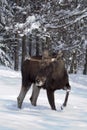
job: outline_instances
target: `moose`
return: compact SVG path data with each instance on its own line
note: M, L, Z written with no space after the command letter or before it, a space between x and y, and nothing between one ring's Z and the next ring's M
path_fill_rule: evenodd
M22 84L21 89L19 95L17 99L19 109L20 108L21 108L23 101L32 83L33 83L33 90L32 95L30 99L32 105L36 106L37 99L39 95L40 89L42 88L46 89L47 93L48 100L50 105L53 110L57 110L56 109L54 98L54 91L58 89L62 89L66 90L66 95L65 100L61 108L62 110L63 108L63 107L67 105L68 95L69 97L69 92L71 88L69 84L68 76L67 71L66 71L64 62L59 53L56 58L54 58L50 57L48 51L44 51L43 55L42 57L32 58L25 60L23 64L21 69L22 75Z
M55 102L54 97L54 91L57 90L61 89L66 90L66 94L64 102L62 106L61 107L62 110L64 106L65 107L67 104L69 93L71 89L71 87L69 83L69 80L66 68L65 67L64 61L62 57L62 53L59 53L56 59L52 61L48 60L47 59L47 62L45 58L43 58L42 64L37 74L35 82L35 86L33 90L32 98L32 102L35 103L35 104L32 105L35 105L36 104L36 100L37 100L39 93L39 89L42 88L46 89L48 100L51 107L51 109L56 110ZM38 91L37 89L38 87Z
M48 55L48 51L46 50L43 52L43 56L37 56L33 56L29 58L24 61L22 66L21 69L22 80L22 84L20 92L18 98L17 96L17 100L18 108L21 108L22 106L23 101L28 91L32 84L33 84L33 88L36 88L34 89L33 90L33 92L31 97L30 100L32 104L32 105L36 106L36 103L37 99L40 89L41 88L37 87L39 88L35 87L35 81L37 73L38 72L40 67L42 63L42 59L44 59L41 57L44 57L45 59L45 60L49 60L52 61L50 60L54 59L55 56L53 56L53 58L51 58L51 56ZM35 96L33 94L35 90L36 93ZM50 59L46 59L46 56L48 58ZM33 100L32 98L33 96Z

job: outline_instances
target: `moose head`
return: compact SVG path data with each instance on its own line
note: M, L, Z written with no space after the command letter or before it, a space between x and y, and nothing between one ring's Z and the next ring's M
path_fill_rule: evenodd
M55 79L58 77L56 77L57 75L60 79L62 77L63 73L63 72L65 69L65 65L62 58L63 56L63 54L60 50L58 53L56 57L57 58L50 58L49 53L47 50L45 50L42 57L42 63L40 68L37 74L36 79L36 86L41 87L43 87L44 89L44 85L46 89L46 87L49 81L52 82L54 78Z

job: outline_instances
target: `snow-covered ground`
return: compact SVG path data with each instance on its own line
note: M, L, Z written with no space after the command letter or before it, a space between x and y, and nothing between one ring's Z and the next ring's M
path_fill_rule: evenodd
M52 111L49 105L48 102L46 95L46 91L45 90L41 90L40 95L38 99L37 105L36 107L32 106L29 100L29 99L31 95L32 89L30 89L26 96L21 110L17 108L17 97L19 93L21 86L21 76L20 72L16 72L7 68L1 67L0 68L0 130L87 130L87 76L81 75L82 74L76 75L71 75L69 76L70 80L70 83L72 87L72 91L71 91L67 107L62 111L61 112L60 107L62 104L64 99L65 93L65 92L61 90L55 92L55 97L57 109L57 111Z

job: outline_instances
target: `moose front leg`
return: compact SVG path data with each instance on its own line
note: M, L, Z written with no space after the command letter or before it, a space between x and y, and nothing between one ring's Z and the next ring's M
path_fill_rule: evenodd
M26 87L22 86L18 97L17 96L17 100L18 108L21 108L22 104L26 94L29 89L30 88Z
M66 90L66 94L64 102L62 106L61 107L62 111L63 109L63 108L67 106L67 103L69 95L70 90Z
M34 84L33 85L33 89L32 94L30 98L31 104L34 106L36 106L37 100L40 92L40 88L38 87Z
M54 95L54 91L48 90L47 89L47 94L48 100L52 110L56 110L55 102Z

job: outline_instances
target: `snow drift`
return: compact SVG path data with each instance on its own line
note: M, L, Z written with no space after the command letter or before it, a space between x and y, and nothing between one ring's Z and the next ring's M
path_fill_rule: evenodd
M64 91L56 91L55 94L56 95L55 97L57 109L57 111L53 111L50 107L47 99L45 90L42 89L40 93L40 95L38 99L37 105L36 107L32 106L29 100L29 99L31 95L32 87L27 94L23 103L22 109L18 109L17 106L17 97L19 93L21 85L21 76L20 72L15 72L12 70L7 68L1 67L0 68L0 130L24 130L54 130L78 130L76 129L82 130L86 130L87 128L87 83L87 76L81 75L82 74L71 75L69 76L71 87L72 85L72 91L71 91L67 107L62 111L61 112L60 107L63 102L65 94Z

